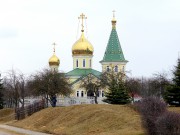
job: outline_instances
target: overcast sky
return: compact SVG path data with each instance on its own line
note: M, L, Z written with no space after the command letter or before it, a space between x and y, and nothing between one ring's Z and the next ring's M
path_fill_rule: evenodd
M80 28L78 31L78 16L83 12L87 17L85 31L86 36L94 47L93 68L101 72L101 64L99 63L103 58L112 27L111 28L112 10L116 11L115 15L117 20L117 31L122 48L124 53L125 59L129 61L127 64L127 71L131 71L131 76L150 76L154 73L165 71L170 71L177 62L178 54L180 51L180 0L63 0L0 0L0 72L3 73L12 68L21 70L24 74L30 74L40 70L48 66L48 60L52 55L53 48L52 43L55 42L59 45L56 46L56 53L60 60L60 70L66 72L70 71L73 67L72 62L72 54L71 52L72 46L80 35Z

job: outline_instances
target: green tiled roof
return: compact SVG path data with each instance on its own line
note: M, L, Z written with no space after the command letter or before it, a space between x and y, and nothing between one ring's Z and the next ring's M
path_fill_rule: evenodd
M82 80L83 78L87 76L82 76L70 84L71 86ZM99 78L99 76L96 76L94 75L95 77ZM89 74L87 75L88 76ZM90 73L91 74L91 73ZM93 75L93 74L92 75Z
M73 70L68 72L67 74L66 72L66 76L85 76L89 74L92 74L98 77L99 76L101 75L101 72L98 71L93 69L83 69L75 68L77 69L73 69Z
M112 28L112 29L108 43L106 49L104 56L102 61L99 62L127 62L124 57L123 53L119 40L117 32L115 28Z

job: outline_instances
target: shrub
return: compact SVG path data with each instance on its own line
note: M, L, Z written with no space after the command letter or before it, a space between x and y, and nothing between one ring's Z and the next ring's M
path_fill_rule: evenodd
M144 128L145 128L148 135L159 135L157 134L156 121L160 115L161 116L163 113L167 112L167 110L165 102L156 97L149 97L147 98L143 98L141 102L137 104L138 111L140 112L142 120L142 124Z
M158 135L180 135L180 114L173 112L168 112L164 113L161 117L159 117L156 122L157 127L157 131Z

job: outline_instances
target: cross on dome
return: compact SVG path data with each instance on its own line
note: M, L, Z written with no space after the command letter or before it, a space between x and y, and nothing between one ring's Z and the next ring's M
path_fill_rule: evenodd
M115 10L111 11L113 12L113 18L111 22L112 22L112 26L115 30L116 26L116 22L115 15Z
M113 11L113 18L115 18L115 12L117 11L113 10L112 13Z
M80 16L80 17L77 18L82 20L82 25L81 23L82 28L81 32L84 32L84 27L83 20L88 18L82 13Z
M53 49L54 54L55 52L55 45L58 45L54 42L52 45L54 46Z

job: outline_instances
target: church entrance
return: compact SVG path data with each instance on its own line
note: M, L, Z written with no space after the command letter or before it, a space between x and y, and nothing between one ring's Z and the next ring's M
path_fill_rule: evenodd
M89 90L87 93L87 96L90 97L94 97L94 95L93 91Z
M87 94L88 97L94 97L94 92L92 91L88 91ZM99 97L99 90L97 93L97 97Z

